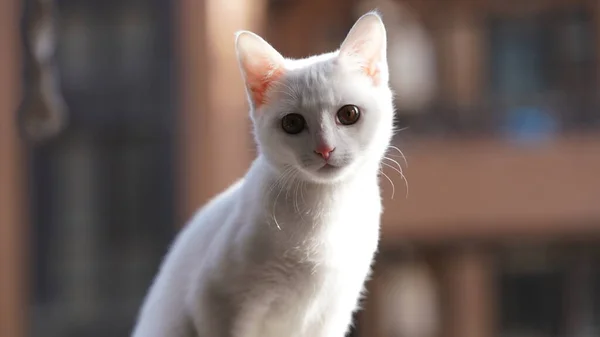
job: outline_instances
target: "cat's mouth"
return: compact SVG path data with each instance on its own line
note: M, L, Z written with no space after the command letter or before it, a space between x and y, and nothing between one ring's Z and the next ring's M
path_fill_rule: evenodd
M310 169L306 172L311 180L321 183L327 183L337 181L345 171L345 164L339 165L333 165L329 163L324 163L318 168L314 168Z
M319 172L327 173L332 172L339 169L339 167L332 165L328 163L318 169L318 173Z

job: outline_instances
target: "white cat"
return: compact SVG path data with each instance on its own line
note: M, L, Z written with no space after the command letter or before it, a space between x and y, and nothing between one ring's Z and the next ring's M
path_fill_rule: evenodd
M388 81L385 28L378 14L372 12L360 17L338 51L299 60L286 59L260 37L250 32L237 33L236 46L240 66L246 85L259 154L244 177L202 208L180 234L166 258L142 308L133 337L343 337L348 330L378 245L380 217L382 211L378 173L393 132L393 106Z

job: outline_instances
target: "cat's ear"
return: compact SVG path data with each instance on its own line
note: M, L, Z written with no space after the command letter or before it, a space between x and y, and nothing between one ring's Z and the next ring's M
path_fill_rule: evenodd
M284 73L284 57L263 39L254 33L247 31L241 31L236 33L236 40L235 45L239 64L251 102L254 108L260 107L265 101L266 92L273 82L277 80Z
M371 78L376 86L383 83L387 83L388 79L388 72L386 52L387 52L386 30L380 16L377 12L370 12L360 17L351 29L341 46L339 52L339 58L341 62L354 66L358 66L365 74Z

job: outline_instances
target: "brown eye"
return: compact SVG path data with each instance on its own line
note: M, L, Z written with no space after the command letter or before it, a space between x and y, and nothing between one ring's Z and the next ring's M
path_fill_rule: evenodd
M282 119L281 124L282 128L286 133L291 134L297 134L304 130L305 126L305 120L303 116L299 114L294 113L286 115Z
M350 125L354 124L359 120L360 116L360 111L358 107L354 105L345 105L338 110L337 114L337 118L340 123L344 125Z

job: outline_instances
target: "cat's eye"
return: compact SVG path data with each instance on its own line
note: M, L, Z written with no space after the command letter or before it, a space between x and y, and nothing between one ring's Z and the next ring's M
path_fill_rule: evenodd
M304 130L306 123L304 118L302 115L295 113L290 114L286 115L282 118L281 122L281 126L284 131L289 134L297 134Z
M354 124L359 120L360 116L360 111L358 107L354 105L345 105L338 110L337 114L337 118L339 122L343 125L350 125Z

